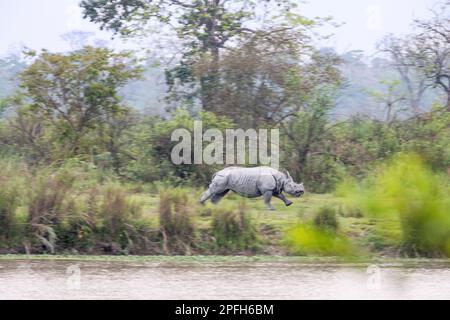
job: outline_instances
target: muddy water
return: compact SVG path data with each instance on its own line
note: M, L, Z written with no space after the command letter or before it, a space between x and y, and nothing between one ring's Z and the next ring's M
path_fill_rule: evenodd
M450 299L450 263L446 261L435 261L412 263L382 263L378 265L335 263L261 262L227 263L143 262L103 262L44 260L0 260L0 299L348 299Z

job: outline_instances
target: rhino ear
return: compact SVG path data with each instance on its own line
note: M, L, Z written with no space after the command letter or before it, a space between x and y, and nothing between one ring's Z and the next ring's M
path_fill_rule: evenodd
M286 176L290 181L294 181L293 180L288 171L286 169Z

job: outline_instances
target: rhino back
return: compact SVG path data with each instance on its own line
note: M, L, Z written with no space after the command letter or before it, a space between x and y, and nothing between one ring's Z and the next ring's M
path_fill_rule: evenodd
M218 172L215 176L222 177L227 177L228 184L228 188L242 195L249 197L253 197L260 196L262 192L276 188L276 181L275 177L281 172L269 167L255 167L251 168L235 167L228 167Z

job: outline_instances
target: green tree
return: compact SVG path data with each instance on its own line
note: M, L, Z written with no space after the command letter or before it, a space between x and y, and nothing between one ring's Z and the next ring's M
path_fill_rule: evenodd
M198 96L204 111L215 111L216 102L214 93L220 82L220 61L224 50L228 50L239 37L250 34L263 33L267 36L290 29L310 27L316 24L319 20L311 20L293 12L297 4L293 1L270 0L258 6L256 1L246 0L229 1L225 0L131 0L121 0L117 1L105 0L85 0L80 3L85 16L92 21L101 25L101 27L123 35L135 35L145 29L150 21L158 21L163 24L162 28L170 28L175 31L182 44L182 56L177 66L166 73L167 81L173 92L176 88L176 84L189 85L185 91L178 89L178 97L180 92L184 92L183 97L191 101ZM200 61L208 66L198 79L194 73L194 67ZM267 14L257 16L260 10L265 10ZM266 17L261 20L260 16Z
M45 50L36 57L35 61L20 74L21 88L20 95L25 106L20 110L21 117L34 118L36 125L50 125L52 132L53 141L67 157L90 153L89 148L93 147L92 143L83 144L83 139L88 139L91 132L96 130L128 110L123 105L117 91L130 80L138 78L141 71L129 52L121 53L115 53L108 49L102 48L87 47L67 54L51 53ZM46 134L50 134L50 130Z
M181 110L177 110L169 121L157 121L152 124L152 127L147 130L150 133L147 141L142 145L144 149L143 154L149 155L140 159L145 162L149 159L154 162L152 165L158 169L156 180L164 180L176 184L182 184L188 182L204 186L208 184L214 172L223 167L221 164L214 165L200 164L174 164L171 159L171 153L174 146L179 143L171 140L171 135L174 130L183 128L191 132L191 138L194 139L193 132L195 119L185 111ZM211 112L200 112L198 120L202 120L202 128L203 132L209 129L217 129L224 133L226 129L234 127L234 123L225 117L220 117ZM190 158L194 159L193 155L194 150L192 147ZM204 141L203 146L210 144L211 142ZM147 170L151 169L146 163Z
M318 192L323 192L329 190L339 177L331 150L332 145L329 144L331 131L330 130L340 122L332 123L329 121L331 111L333 107L333 95L334 89L329 87L316 88L314 92L290 121L282 123L282 133L288 138L284 143L284 156L282 160L285 166L295 178L305 182L309 189Z
M340 81L340 73L338 69L339 59L333 54L320 52L312 46L308 37L295 30L286 30L269 36L265 34L254 34L243 37L234 50L224 53L220 62L221 82L215 89L216 102L218 107L216 113L229 117L242 127L274 126L292 116L301 109L307 96L311 93L318 84L325 83L336 83ZM199 63L196 69L201 74L206 68L205 64Z

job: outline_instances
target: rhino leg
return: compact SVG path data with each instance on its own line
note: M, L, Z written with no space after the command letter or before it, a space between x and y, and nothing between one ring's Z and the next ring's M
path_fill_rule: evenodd
M275 197L281 200L285 203L286 206L290 206L293 202L289 200L281 193L277 194L274 194Z
M215 177L209 186L208 190L207 190L203 193L201 197L200 202L202 204L212 197L212 202L216 203L227 193L229 189L227 187L227 179L224 177Z
M228 190L223 191L225 192L219 193L215 193L213 196L212 194L211 201L212 203L216 204L230 191Z
M209 189L205 191L202 195L200 199L200 203L202 204L209 199L212 195Z
M272 211L275 210L271 204L271 198L273 194L272 191L265 191L263 195L264 201L267 208L268 209Z

